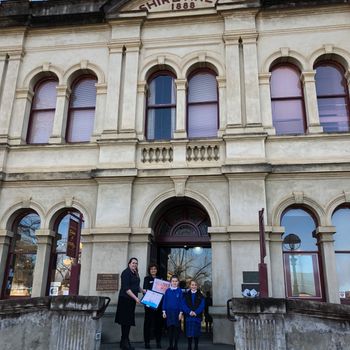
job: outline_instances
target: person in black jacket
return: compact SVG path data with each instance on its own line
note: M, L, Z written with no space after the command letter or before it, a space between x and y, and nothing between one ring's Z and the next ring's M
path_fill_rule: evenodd
M121 277L121 287L120 289L115 320L115 322L121 325L121 339L120 346L122 350L135 350L130 344L129 335L131 326L135 326L135 309L136 303L140 305L140 300L138 297L138 293L142 293L143 291L140 287L140 280L138 272L138 260L135 258L131 258L128 263L128 267L122 272Z
M156 309L149 307L145 306L144 331L144 340L146 349L150 349L150 342L152 334L153 333L155 337L157 348L161 348L161 340L163 324L162 311L161 305ZM153 284L155 278L159 278L158 273L158 267L156 263L151 263L148 268L148 276L144 277L143 290L152 290Z

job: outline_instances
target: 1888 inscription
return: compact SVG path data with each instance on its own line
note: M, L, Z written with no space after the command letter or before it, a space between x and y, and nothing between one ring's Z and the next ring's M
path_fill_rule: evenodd
M101 274L97 274L96 289L96 291L118 291L119 274L111 274L103 273Z
M217 0L148 0L139 6L139 9L148 11L161 10L169 11L188 10L199 8L211 7L215 4Z

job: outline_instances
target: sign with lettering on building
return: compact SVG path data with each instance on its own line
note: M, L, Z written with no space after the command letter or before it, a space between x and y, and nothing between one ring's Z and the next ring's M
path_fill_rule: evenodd
M118 290L119 288L119 283L118 285L119 278L119 274L105 273L99 273L97 274L96 287L96 291L108 291L113 292Z
M69 222L68 232L67 245L67 250L66 255L69 257L76 258L78 257L79 249L79 239L80 223L75 220L71 218Z
M137 1L136 4L133 1L133 5L129 7L129 6L124 7L124 10L132 10L130 11L140 10L150 12L175 11L182 11L214 7L216 4L217 0L145 0L141 1Z

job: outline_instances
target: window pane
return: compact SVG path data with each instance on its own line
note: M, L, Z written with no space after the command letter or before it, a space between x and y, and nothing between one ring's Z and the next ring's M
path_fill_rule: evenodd
M339 287L339 294L340 298L343 298L350 299L350 254L343 254L340 253L336 254L336 265Z
M45 81L39 85L38 86L35 91L32 108L37 109L55 109L56 105L56 96L57 94L56 89L58 82L54 80L48 80L50 81Z
M14 228L13 248L11 248L8 270L6 274L8 277L5 289L5 295L7 296L30 297L32 292L33 275L36 259L37 244L36 231L40 226L40 217L35 213L31 213L26 215L18 222Z
M279 66L271 71L271 98L282 97L297 97L302 96L302 92L300 80L300 72L293 68L289 66Z
M340 208L335 211L332 217L332 223L336 228L336 232L333 237L335 241L334 244L335 250L339 250L343 251L350 250L350 208ZM349 277L350 279L350 274Z
M149 113L150 117L149 123L150 129L153 125L155 127L152 134L152 129L148 134L148 138L151 139L170 139L172 136L174 126L175 116L175 108L158 108L156 109L149 109ZM151 136L153 134L153 138Z
M10 296L23 297L30 297L32 292L33 276L36 259L36 254L19 254L13 256L13 260L12 265L10 269L7 287Z
M318 108L319 112L320 122L325 132L349 131L349 107L346 98L338 97L333 98L318 98Z
M93 131L94 123L95 109L85 109L83 110L71 110L69 118L69 125L67 139L68 142L89 142Z
M207 73L198 73L191 78L189 82L188 103L196 102L217 101L217 83L216 78L213 74Z
M191 137L213 137L217 136L217 104L202 104L200 105L193 105L188 107L188 135L191 139Z
M285 134L302 134L305 132L304 117L303 104L302 100L285 100L281 101L272 101L272 106L273 124L275 128L278 135Z
M74 85L71 97L71 107L90 107L95 108L96 100L96 89L95 85L97 79L88 78L77 81L79 82Z
M311 215L302 209L289 209L283 216L281 222L281 226L285 226L285 234L283 235L283 239L289 234L293 233L299 237L301 241L300 247L295 250L302 251L317 251L318 249L316 244L317 242L316 238L313 237L313 232L316 228L315 223ZM283 244L284 251L288 251L290 246Z
M149 105L170 104L175 104L175 97L174 80L172 76L160 75L151 81L149 88L149 92L148 103Z
M52 111L33 111L31 117L30 133L28 137L28 143L35 144L48 143L50 137L52 133L54 119L55 111L51 110Z
M290 285L291 293L290 297L321 297L320 282L318 266L317 255L315 254L310 255L292 254L287 254L288 264L288 270L290 274Z
M346 92L346 83L344 77L344 73L342 72L336 67L332 65L323 65L316 68L316 73L315 77L316 83L316 90L318 96L331 95L344 95Z

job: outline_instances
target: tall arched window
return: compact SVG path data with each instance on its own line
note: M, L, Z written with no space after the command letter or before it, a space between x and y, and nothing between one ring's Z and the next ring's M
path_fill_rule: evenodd
M36 261L37 245L36 231L40 226L40 218L38 214L34 212L28 212L19 216L15 221L13 228L14 235L10 243L9 252L5 274L4 285L2 291L2 298L19 297L31 297L32 293L33 277L34 269Z
M163 72L158 72L149 79L148 84L147 113L147 140L168 140L172 138L175 127L176 113L176 89L173 75L167 71L161 71Z
M27 143L32 144L47 144L52 133L53 126L56 106L56 95L57 97L56 89L58 82L56 79L46 79L39 82L34 89L34 96L31 108L31 112L27 137Z
M73 209L71 210L66 210L60 214L54 225L55 236L52 248L49 273L48 282L50 283L49 288L49 294L54 295L74 295L78 294L79 286L80 267L81 247L80 238L83 219L81 213Z
M346 132L350 130L350 111L349 94L345 77L345 71L339 64L329 61L321 61L315 66L316 72L315 76L317 96L320 124L322 125L325 132Z
M187 118L188 134L188 138L205 137L213 137L217 136L218 124L218 93L216 75L210 70L197 70L189 77L188 86L188 94L187 98L188 102L188 120Z
M286 295L290 298L302 298L318 300L324 300L322 289L323 285L320 271L321 271L320 257L315 234L316 226L316 222L312 215L304 209L292 207L286 210L282 216L281 225L285 227L285 232L283 236L283 249L285 276Z
M271 83L270 81L272 110L273 123L277 135L288 134L304 134L306 129L304 100L300 77L301 73L294 65L288 64L280 64L273 67L271 71Z
M66 138L67 142L89 142L93 131L95 115L96 95L96 87L95 85L97 81L95 77L91 76L84 76L78 78L74 83L72 87L72 91L70 99L70 103Z
M334 235L334 243L336 258L336 267L339 285L339 295L343 303L350 303L350 208L346 206L341 206L336 209L332 216L332 223L336 228L336 232Z

